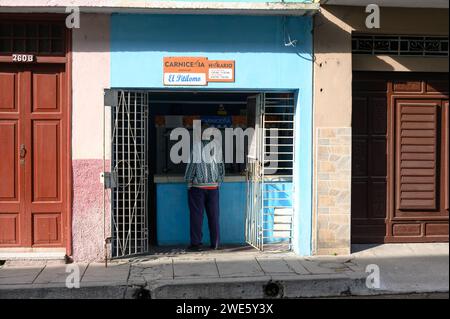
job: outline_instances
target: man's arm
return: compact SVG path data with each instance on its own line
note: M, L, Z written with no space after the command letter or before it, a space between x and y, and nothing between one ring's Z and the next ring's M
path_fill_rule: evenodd
M223 161L222 161L218 163L219 177L219 181L222 182L223 182L225 174L225 166Z
M188 184L188 188L190 188L192 186L192 182L195 176L195 163L193 163L193 156L191 151L190 159L187 165L184 178L185 182L189 183Z

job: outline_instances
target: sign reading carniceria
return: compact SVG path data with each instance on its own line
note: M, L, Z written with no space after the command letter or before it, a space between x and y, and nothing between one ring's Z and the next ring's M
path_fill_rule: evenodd
M163 83L167 86L206 86L210 82L234 82L235 78L234 72L235 66L235 61L231 60L209 60L204 57L164 57L163 62Z

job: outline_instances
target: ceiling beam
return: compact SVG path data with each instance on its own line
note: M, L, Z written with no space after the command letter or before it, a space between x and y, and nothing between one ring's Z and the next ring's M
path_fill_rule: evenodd
M170 1L152 1L130 0L123 1L111 0L80 0L76 2L81 12L94 13L142 13L177 14L230 14L253 15L291 15L296 16L311 15L317 13L320 7L319 3L279 2L222 2ZM33 12L40 13L64 13L67 7L72 7L74 2L70 0L49 1L43 0L34 0L30 6L30 0L1 0L0 5L0 12L29 13Z

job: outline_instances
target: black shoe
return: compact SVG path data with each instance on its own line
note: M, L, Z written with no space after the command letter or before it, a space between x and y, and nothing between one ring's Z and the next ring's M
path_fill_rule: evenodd
M220 250L220 249L219 245L212 245L211 244L210 249L215 250Z
M190 251L197 252L201 250L201 245L191 245L187 247L187 250Z

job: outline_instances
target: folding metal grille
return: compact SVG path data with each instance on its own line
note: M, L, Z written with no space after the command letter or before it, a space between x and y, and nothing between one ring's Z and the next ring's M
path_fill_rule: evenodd
M246 221L246 232L245 234L247 243L258 249L262 250L263 247L261 211L262 212L261 202L262 160L262 118L263 94L248 98L248 111L247 116L250 123L254 118L254 133L250 142L247 161L247 198Z
M111 171L115 181L115 187L111 189L112 215L112 257L121 257L145 253L148 249L147 193L148 166L147 161L147 131L148 95L144 92L119 91L117 104L111 109L112 127L111 141L112 139Z
M248 158L248 182L246 228L246 237L249 244L260 250L270 249L291 250L293 223L293 196L294 134L294 123L295 99L292 93L263 93L258 96L256 114L254 143L256 144L254 158Z

